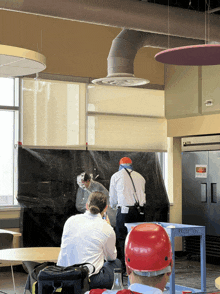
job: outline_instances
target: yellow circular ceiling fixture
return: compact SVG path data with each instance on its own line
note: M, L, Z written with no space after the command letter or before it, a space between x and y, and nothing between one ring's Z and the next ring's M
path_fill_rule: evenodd
M42 71L46 68L46 57L43 55L37 52L30 50L22 48L12 46L4 45L0 45L0 77L15 77L24 76L28 75L35 74Z

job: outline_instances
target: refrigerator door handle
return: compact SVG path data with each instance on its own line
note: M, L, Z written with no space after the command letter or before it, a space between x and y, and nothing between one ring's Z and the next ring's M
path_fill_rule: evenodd
M207 183L202 183L201 186L201 202L206 203L207 203Z
M211 183L211 203L217 203L217 183Z

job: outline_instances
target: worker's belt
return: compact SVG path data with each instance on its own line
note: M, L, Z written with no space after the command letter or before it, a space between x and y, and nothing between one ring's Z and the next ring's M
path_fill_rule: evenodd
M124 206L130 208L136 207L134 205L132 206ZM118 208L121 208L123 206L118 206Z
M140 214L144 214L144 208L145 204L144 206L135 205L135 204L132 206L124 206L130 209L136 209ZM118 209L121 209L121 206L118 206Z
M124 206L130 208L136 207L135 204L132 206ZM118 208L121 208L123 206L118 206ZM144 203L144 206L140 206L140 207L144 207L145 205Z

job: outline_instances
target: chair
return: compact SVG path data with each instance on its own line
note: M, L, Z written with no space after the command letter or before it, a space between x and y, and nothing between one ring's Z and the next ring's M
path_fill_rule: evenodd
M0 235L0 250L3 249L8 249L13 247L13 234L1 232ZM15 293L15 285L13 269L12 265L11 265L12 281L13 281L14 291ZM4 292L0 290L0 293L8 294Z

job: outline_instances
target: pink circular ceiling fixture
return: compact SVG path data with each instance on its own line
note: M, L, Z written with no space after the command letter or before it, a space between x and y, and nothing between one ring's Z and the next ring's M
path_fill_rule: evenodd
M158 53L155 56L156 61L167 64L175 65L190 66L201 66L216 65L220 64L220 45L218 44L204 44L202 45L198 45L179 47L165 50Z

